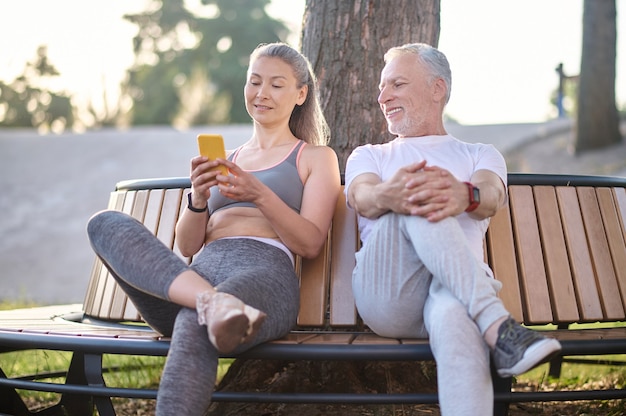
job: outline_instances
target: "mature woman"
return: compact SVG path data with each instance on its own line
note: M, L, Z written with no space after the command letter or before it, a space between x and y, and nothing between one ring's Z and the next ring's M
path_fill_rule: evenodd
M191 191L186 209L176 225L177 243L182 254L195 257L190 267L151 234L142 224L120 212L104 211L95 215L88 224L88 232L93 248L134 303L148 324L172 340L157 398L157 415L203 415L209 405L215 382L219 353L240 352L260 343L283 336L295 325L299 304L299 288L293 265L294 255L310 258L317 255L325 241L340 188L339 170L336 154L327 146L328 130L318 102L316 81L309 62L301 53L284 44L276 43L259 46L251 55L244 92L247 110L254 124L252 137L242 146L229 153L227 159L210 160L199 155L191 160ZM227 176L211 169L221 164L230 170Z

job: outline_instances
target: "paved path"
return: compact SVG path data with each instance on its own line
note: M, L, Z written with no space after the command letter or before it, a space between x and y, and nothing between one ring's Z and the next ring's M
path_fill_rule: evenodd
M169 176L188 176L189 161L196 153L196 136L199 132L220 133L225 136L227 148L233 148L245 141L251 133L251 125L241 125L179 131L167 128L138 128L123 132L111 130L94 131L79 135L41 136L29 131L0 130L0 213L0 300L30 300L43 304L82 302L94 258L85 234L85 224L90 216L107 205L109 192L119 180ZM555 120L548 123L481 126L447 125L449 132L466 141L492 143L502 152L508 154L569 131L571 124L568 120Z

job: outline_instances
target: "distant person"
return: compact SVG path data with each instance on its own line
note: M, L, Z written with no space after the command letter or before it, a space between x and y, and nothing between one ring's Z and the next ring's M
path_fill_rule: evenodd
M184 256L194 256L191 267L165 246L139 222L121 212L104 211L90 218L88 232L93 248L150 326L165 336L171 336L171 346L158 392L156 415L204 415L211 401L220 353L239 353L261 343L286 335L295 324L299 308L299 282L294 270L294 255L310 258L316 256L325 242L340 189L340 178L337 156L327 144L328 129L319 105L317 84L309 62L302 54L284 43L260 45L251 55L244 92L246 108L253 121L252 137L224 159L209 160L198 155L191 160L191 194L176 227L177 245ZM208 169L224 164L230 171L228 177Z
M490 371L490 354L501 377L508 377L525 372L547 359L560 350L559 342L522 327L512 319L496 294L501 286L483 259L483 239L491 217L506 203L506 164L501 154L491 145L465 143L447 134L443 124L443 112L450 95L451 73L447 59L439 50L425 44L409 44L391 49L385 54L385 65L381 74L378 101L388 123L388 130L399 137L385 144L360 146L353 151L347 161L345 190L348 202L357 212L362 243L353 275L353 287L357 308L365 323L377 334L389 337L428 337L437 365L438 392L442 415L491 415L493 411L493 395Z

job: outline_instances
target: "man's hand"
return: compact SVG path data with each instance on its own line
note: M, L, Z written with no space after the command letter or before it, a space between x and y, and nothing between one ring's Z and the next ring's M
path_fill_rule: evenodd
M389 211L410 215L413 203L409 199L414 191L410 188L407 185L417 172L421 171L426 165L426 161L421 161L401 168L391 177L383 182L377 174L371 173L364 173L355 178L350 184L347 195L349 204L354 208L359 215L368 218L377 218Z
M467 185L457 179L448 171L436 166L426 166L420 171L413 174L406 184L406 188L411 191L407 201L411 205L410 215L415 215L422 216L433 222L439 221L447 217L458 215L464 211L468 204L469 195L468 194Z

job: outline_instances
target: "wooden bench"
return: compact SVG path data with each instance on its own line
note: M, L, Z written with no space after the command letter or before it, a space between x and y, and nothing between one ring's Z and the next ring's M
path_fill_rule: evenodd
M557 375L561 361L572 356L597 356L626 353L626 327L575 329L571 325L577 323L614 323L626 320L626 178L559 175L509 174L509 204L493 218L485 240L486 259L505 286L500 295L515 319L527 325L554 324L548 334L562 341L563 353L553 364L552 373ZM33 378L9 377L0 369L0 414L32 415L14 389L58 392L62 394L60 402L45 414L62 414L61 407L70 415L88 414L95 405L100 415L115 415L110 397L155 398L157 391L106 386L103 377L102 354L166 356L170 343L145 326L137 325L142 318L100 262L95 261L84 305L67 305L0 312L0 352L34 349L69 351L73 353L64 384L44 383ZM355 310L351 289L351 274L359 242L354 213L348 209L342 196L338 202L328 241L319 257L313 260L298 260L302 298L297 328L286 338L258 346L240 356L255 359L420 361L433 359L427 340L380 338L363 326ZM120 182L110 198L109 208L124 211L140 220L166 244L175 248L174 227L179 214L184 209L189 183L187 177ZM265 393L259 391L233 392L215 391L214 401L278 402L285 403L437 403L436 393L389 394ZM625 389L525 392L511 391L512 381L495 377L496 414L506 414L509 402L626 398Z

